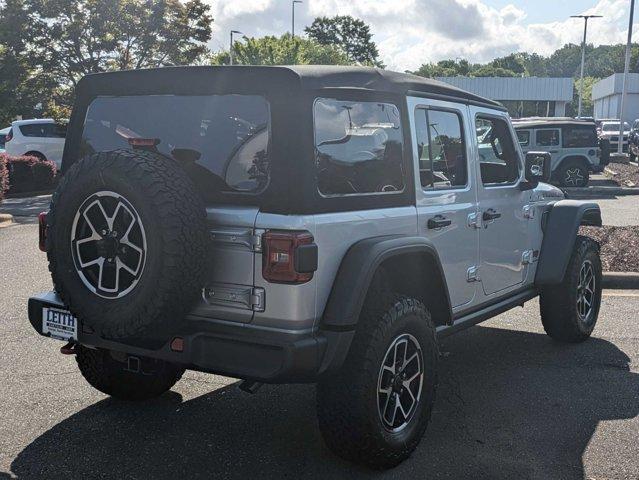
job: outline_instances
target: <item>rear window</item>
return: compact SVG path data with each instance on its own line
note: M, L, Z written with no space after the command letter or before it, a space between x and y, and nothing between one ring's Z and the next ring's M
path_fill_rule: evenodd
M401 192L404 188L404 182L402 166L403 150L403 140L398 107L392 104L376 102L357 102L320 98L314 104L315 147L318 187L321 194L327 196Z
M268 102L262 96L246 95L220 95L198 96L155 95L148 96L100 97L93 101L88 110L83 134L82 153L87 154L118 149L144 148L154 150L173 158L181 164L203 189L233 192L260 193L269 183L270 162L269 157L270 117Z
M564 128L563 137L564 148L590 148L598 146L598 138L596 130L594 126L572 126Z
M66 125L55 123L42 123L40 124L28 124L19 126L20 131L23 136L28 137L51 138L66 138Z

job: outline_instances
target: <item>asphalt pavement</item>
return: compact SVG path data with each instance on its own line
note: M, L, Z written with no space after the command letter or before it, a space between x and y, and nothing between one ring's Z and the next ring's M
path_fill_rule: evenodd
M338 459L323 445L315 416L314 386L265 386L252 396L237 389L236 379L190 372L170 392L153 401L139 404L114 400L92 389L81 377L73 358L59 354L60 342L36 336L26 318L27 296L52 287L44 256L37 248L37 225L23 223L0 229L0 474L0 478L42 479L69 478L216 478L254 478L513 479L638 479L639 471L639 291L606 292L595 336L583 344L566 346L553 342L542 331L536 300L443 341L438 397L427 434L412 458L389 472L373 472Z

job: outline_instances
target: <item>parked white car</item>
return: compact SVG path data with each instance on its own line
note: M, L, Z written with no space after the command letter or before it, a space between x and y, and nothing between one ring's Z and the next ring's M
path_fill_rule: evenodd
M59 168L61 164L65 141L66 133L66 124L58 123L51 119L34 119L32 120L22 120L13 122L10 130L5 140L5 149L7 154L13 156L20 156L24 155L33 156L43 160L52 160Z
M620 128L620 121L606 121L602 122L601 126L600 139L607 139L610 143L611 151L615 152L618 148ZM628 137L630 133L630 125L626 122L624 122L623 148L623 151L627 151L628 145Z
M6 137L10 131L12 127L8 127L0 130L0 154L6 153L5 152L5 141Z

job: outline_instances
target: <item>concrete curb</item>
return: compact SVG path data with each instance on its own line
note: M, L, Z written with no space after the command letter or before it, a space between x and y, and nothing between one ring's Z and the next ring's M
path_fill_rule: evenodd
M639 188L621 187L596 187L576 188L571 187L567 188L562 188L568 198L595 198L605 196L618 196L639 195Z
M639 272L604 272L602 281L604 289L639 289Z
M8 226L14 223L14 217L10 214L1 214L0 212L0 228Z

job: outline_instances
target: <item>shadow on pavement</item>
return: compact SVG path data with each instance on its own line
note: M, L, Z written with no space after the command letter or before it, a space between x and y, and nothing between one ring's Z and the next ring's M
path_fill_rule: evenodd
M137 478L367 478L371 476L389 478L584 478L582 455L599 421L632 418L638 415L639 375L629 372L629 358L613 344L597 338L580 345L558 345L542 334L478 327L446 340L442 345L442 365L437 403L424 441L409 460L390 472L372 472L339 460L324 448L314 415L314 386L265 386L253 397L230 385L186 402L174 391L146 404L134 404L105 399L62 421L28 445L11 464L11 471L19 478L39 479L96 477Z

